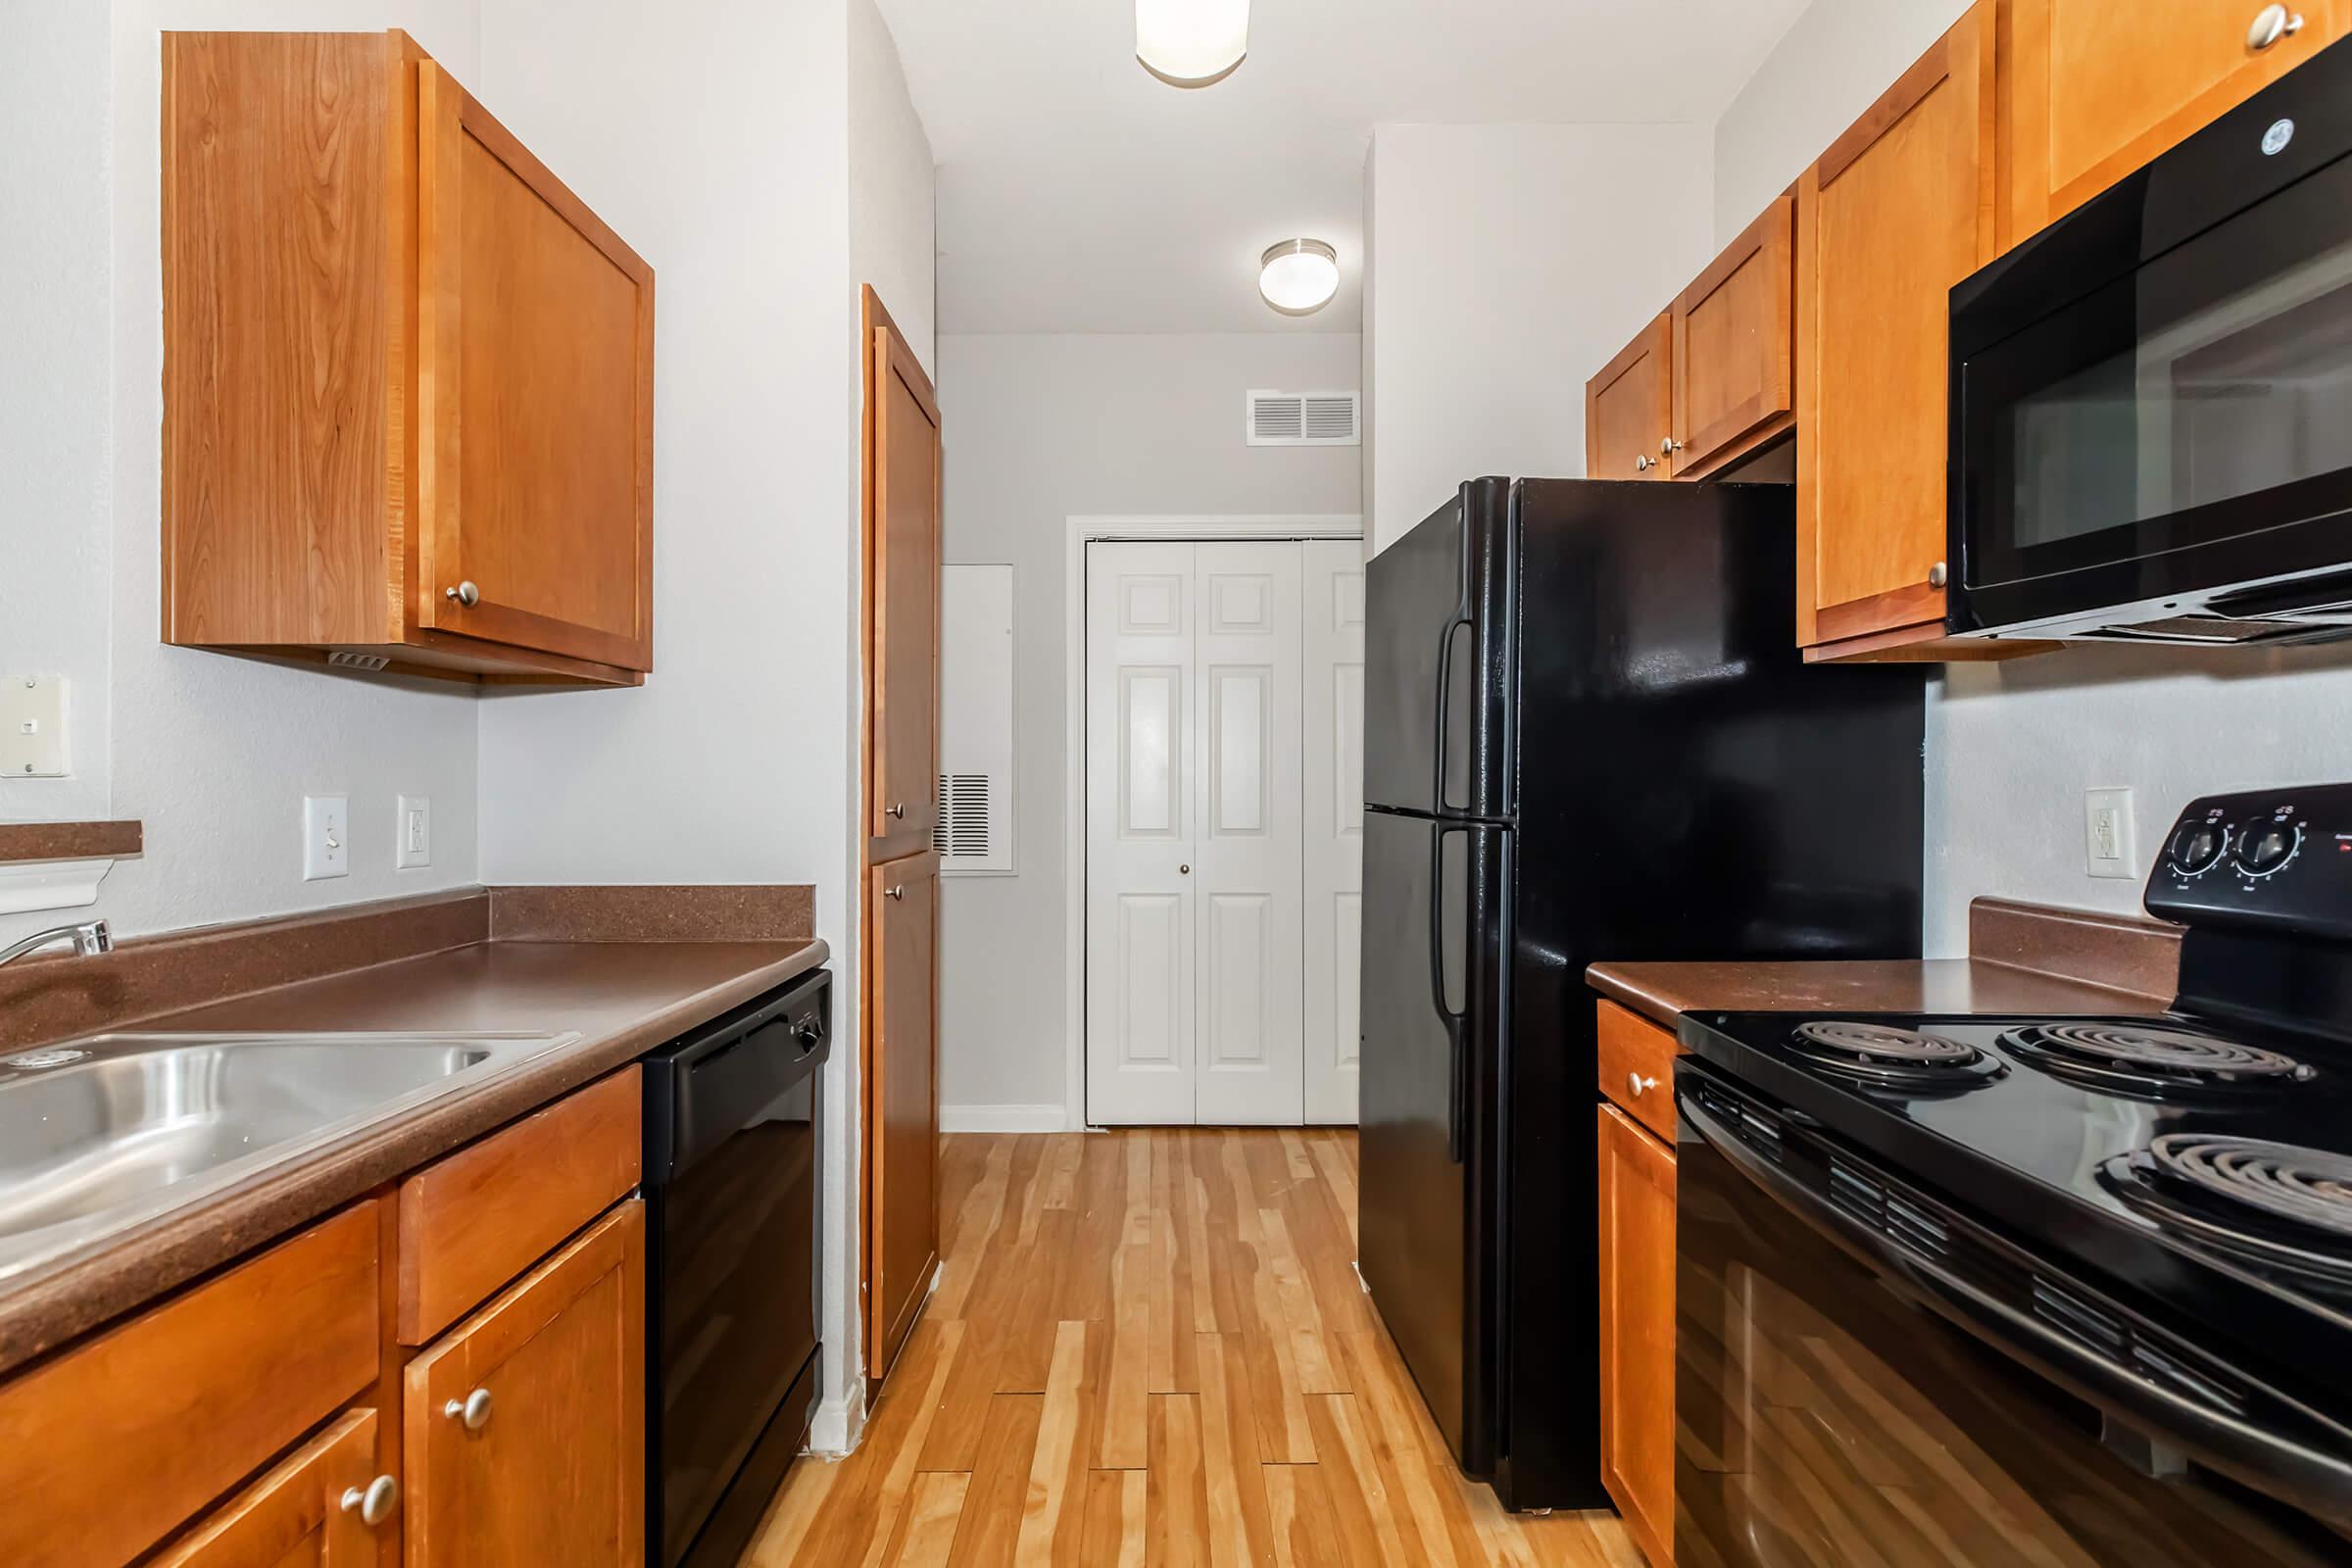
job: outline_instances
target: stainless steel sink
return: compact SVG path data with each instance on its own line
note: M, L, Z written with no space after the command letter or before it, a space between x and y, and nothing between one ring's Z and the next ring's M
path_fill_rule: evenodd
M115 1033L0 1056L0 1282L456 1090L497 1077L578 1036L565 1034L256 1034Z

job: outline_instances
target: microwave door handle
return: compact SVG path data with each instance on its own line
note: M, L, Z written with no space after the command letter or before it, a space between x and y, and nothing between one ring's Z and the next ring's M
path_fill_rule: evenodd
M1968 1333L2003 1353L2064 1384L2089 1402L2176 1441L2204 1463L2337 1523L2352 1524L2352 1466L2341 1457L2254 1427L2232 1413L2154 1383L2132 1367L1985 1293L1949 1269L1867 1229L1756 1154L1690 1097L1677 1097L1680 1119L1772 1200L1878 1267L1896 1276Z

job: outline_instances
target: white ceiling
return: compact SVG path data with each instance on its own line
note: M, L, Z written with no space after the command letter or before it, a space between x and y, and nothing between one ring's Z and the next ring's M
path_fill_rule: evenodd
M1175 89L1150 76L1133 59L1133 7L1124 0L881 0L938 165L939 327L944 332L1359 330L1363 165L1372 125L1382 122L1713 122L1808 0L1253 0L1250 54L1235 74L1208 89ZM1256 258L1269 243L1299 235L1328 239L1341 251L1342 293L1316 317L1285 319L1255 297Z

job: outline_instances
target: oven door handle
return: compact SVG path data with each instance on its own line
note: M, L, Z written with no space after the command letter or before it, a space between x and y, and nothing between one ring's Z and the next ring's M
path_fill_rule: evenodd
M2211 1467L2337 1523L2352 1523L2352 1462L2282 1436L2260 1430L2230 1411L2205 1403L2151 1381L2132 1366L1996 1298L1938 1263L1869 1230L1775 1167L1690 1098L1677 1097L1682 1121L1779 1204L1903 1283L1973 1337L2069 1388L2084 1400L2173 1442Z

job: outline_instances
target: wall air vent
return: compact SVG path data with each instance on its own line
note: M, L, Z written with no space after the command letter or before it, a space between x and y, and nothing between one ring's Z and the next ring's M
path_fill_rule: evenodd
M1360 444L1357 392L1351 391L1294 393L1253 389L1246 394L1246 441L1252 446L1350 446Z
M343 650L332 650L327 653L326 662L330 667L371 672L379 672L386 668L389 662L386 656L361 654Z
M1014 767L1013 567L1004 564L948 564L943 568L939 808L932 840L945 875L1002 875L1014 873L1012 806Z
M939 809L933 832L933 849L944 857L968 864L989 856L992 844L991 805L993 778L985 773L939 774Z

